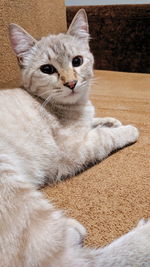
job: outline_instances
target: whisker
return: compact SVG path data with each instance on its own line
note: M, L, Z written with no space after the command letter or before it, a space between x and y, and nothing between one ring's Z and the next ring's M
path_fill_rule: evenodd
M84 80L86 81L83 81L82 85L83 83L83 85L87 84L88 80Z
M46 91L41 94L39 94L40 97L48 93L50 91L48 90Z
M101 80L101 77L92 77L91 80L97 80L95 81L100 80Z
M94 85L98 85L100 83L101 79L100 77L95 77L97 78L92 78L91 80L91 84Z
M47 105L51 98L51 95L49 95L44 102L43 101L42 107L45 107Z
M80 88L84 86L89 82L86 80L87 81L83 81L81 85L79 86Z
M40 86L38 87L40 88L47 87L49 84L49 82Z
M64 90L62 90L56 89L58 90L53 90L53 93L60 93Z
M55 88L54 87L53 92L62 92L62 89L60 88ZM42 93L38 95L40 96L40 97L50 92L50 90L48 90Z
M80 77L81 78L83 79L85 77L83 76L79 73L78 74Z
M55 97L62 96L62 93L57 92L59 93L55 93L51 96Z

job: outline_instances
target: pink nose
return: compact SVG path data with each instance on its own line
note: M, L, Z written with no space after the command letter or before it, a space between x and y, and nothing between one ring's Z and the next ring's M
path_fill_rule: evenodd
M72 80L74 81L70 81L64 84L64 86L65 86L71 89L72 91L74 89L77 83L77 80Z

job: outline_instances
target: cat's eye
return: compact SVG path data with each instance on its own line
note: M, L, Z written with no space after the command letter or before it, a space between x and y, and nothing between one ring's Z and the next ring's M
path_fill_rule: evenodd
M81 56L77 56L72 59L72 63L73 67L78 67L83 64L83 57Z
M44 64L46 65L42 65L40 68L40 70L44 73L48 74L52 74L57 72L56 68L52 65L50 64Z

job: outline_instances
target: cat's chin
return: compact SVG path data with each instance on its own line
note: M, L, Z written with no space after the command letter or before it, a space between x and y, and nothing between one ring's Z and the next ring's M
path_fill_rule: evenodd
M57 102L57 103L65 105L66 103L66 105L70 105L79 104L85 102L87 99L85 96L78 92L71 92L71 93L59 99L58 97Z

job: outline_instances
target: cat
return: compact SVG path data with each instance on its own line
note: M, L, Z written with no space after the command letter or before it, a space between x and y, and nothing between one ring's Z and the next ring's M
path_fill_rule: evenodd
M146 256L149 261L149 254L146 250L138 259L136 249L140 244L137 234L141 235L141 240L145 234L145 243L149 244L150 239L146 233L150 226L149 221L136 228L127 235L105 248L96 250L83 247L82 245L86 230L80 223L73 219L66 217L63 212L58 210L47 200L38 189L45 184L51 184L73 175L87 167L89 163L102 160L115 150L137 141L139 134L138 130L133 126L124 126L115 118L95 118L94 108L88 98L91 80L93 76L93 66L94 60L89 48L89 35L87 17L85 12L82 8L74 18L66 34L50 35L37 41L21 27L15 24L11 24L9 30L11 45L17 57L22 77L22 88L0 90L0 173L0 267L37 267L43 267L47 266L54 267L106 266L123 267L129 262L141 262ZM130 249L136 250L131 254L127 246L130 241ZM134 264L127 266L139 266Z

